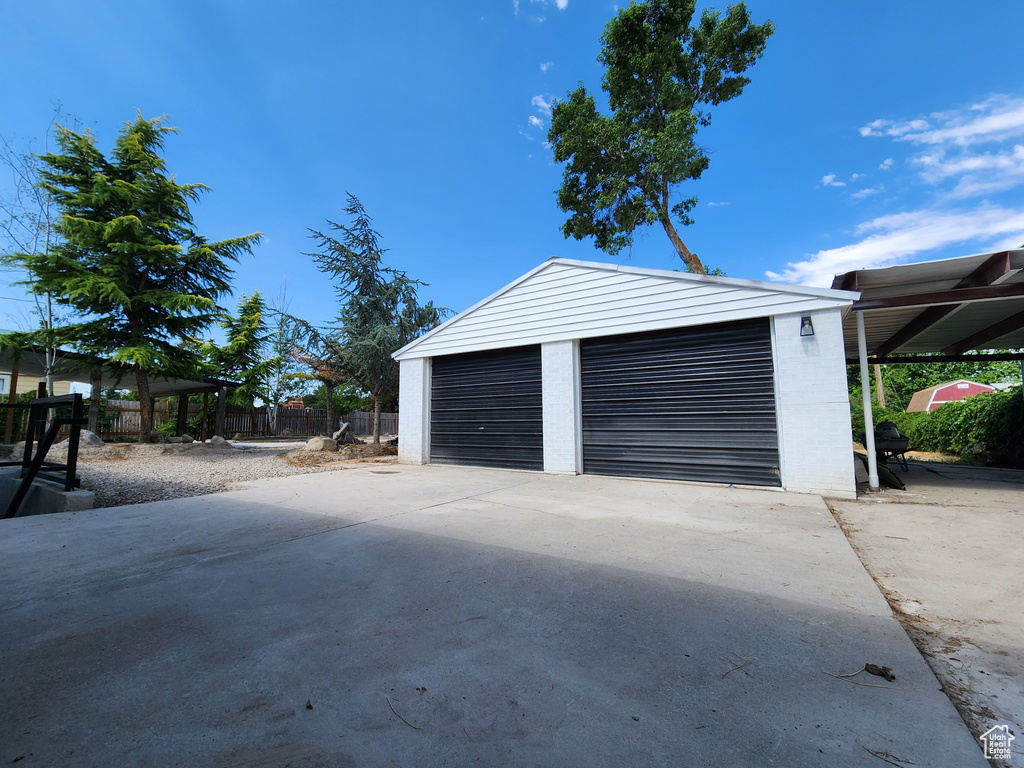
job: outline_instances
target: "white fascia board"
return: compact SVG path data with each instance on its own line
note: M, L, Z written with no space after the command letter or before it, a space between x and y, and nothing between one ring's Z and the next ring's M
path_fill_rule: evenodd
M415 354L415 348L509 291L551 266L566 266L589 270L628 274L665 279L674 281L743 288L778 294L786 294L815 299L825 300L824 305L808 311L830 308L840 308L845 317L854 301L859 298L861 293L828 288L820 288L697 274L656 269L632 267L596 262L551 257L537 267L423 335L414 340L392 354L393 359L400 360L421 356ZM546 341L562 339L560 337L542 340Z

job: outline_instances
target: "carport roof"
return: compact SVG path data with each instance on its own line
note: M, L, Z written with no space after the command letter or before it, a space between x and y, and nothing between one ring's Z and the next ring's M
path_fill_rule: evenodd
M857 270L835 276L832 288L861 292L844 322L845 351L848 359L854 362L858 355L855 312L863 311L868 353L872 362L900 362L902 356L937 352L945 359L959 359L964 353L991 349L1016 350L1024 349L1024 248L936 261L867 270ZM1024 358L1024 351L1008 354L1011 359Z
M101 370L101 386L130 389L135 386L134 373L129 366L59 349L52 377L59 381L89 381L92 369L98 364ZM164 396L218 391L221 387L236 388L240 383L209 377L196 377L192 378L166 377L150 375L151 395ZM16 364L20 376L42 378L45 374L45 350L39 347L29 346L19 349L8 347L0 347L0 370L12 372Z

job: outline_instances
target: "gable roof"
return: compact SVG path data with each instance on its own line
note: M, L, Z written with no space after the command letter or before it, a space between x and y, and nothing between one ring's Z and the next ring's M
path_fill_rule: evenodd
M397 351L393 356L397 360L595 337L837 308L846 310L859 295L853 292L701 275L552 257L520 278Z
M915 392L906 408L906 412L921 412L929 410L936 392L952 385L963 383L980 387L984 387L990 391L994 391L994 387L990 385L961 379L938 384Z

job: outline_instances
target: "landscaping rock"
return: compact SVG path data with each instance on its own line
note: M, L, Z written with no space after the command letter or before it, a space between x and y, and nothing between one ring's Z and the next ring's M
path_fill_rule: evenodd
M321 437L314 437L307 441L302 450L308 452L313 452L336 451L338 448L338 442L331 438Z
M80 433L80 446L89 447L98 447L103 446L106 444L98 435L91 431L83 428Z
M209 441L210 445L224 445L228 443L225 438L216 434L215 436L211 437Z

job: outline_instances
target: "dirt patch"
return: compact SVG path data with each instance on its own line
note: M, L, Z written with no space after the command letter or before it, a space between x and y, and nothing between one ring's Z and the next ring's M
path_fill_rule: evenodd
M396 446L381 444L351 444L342 446L336 451L305 451L301 449L290 451L285 454L285 460L292 465L306 467L319 466L334 462L392 456L397 456L398 450Z

